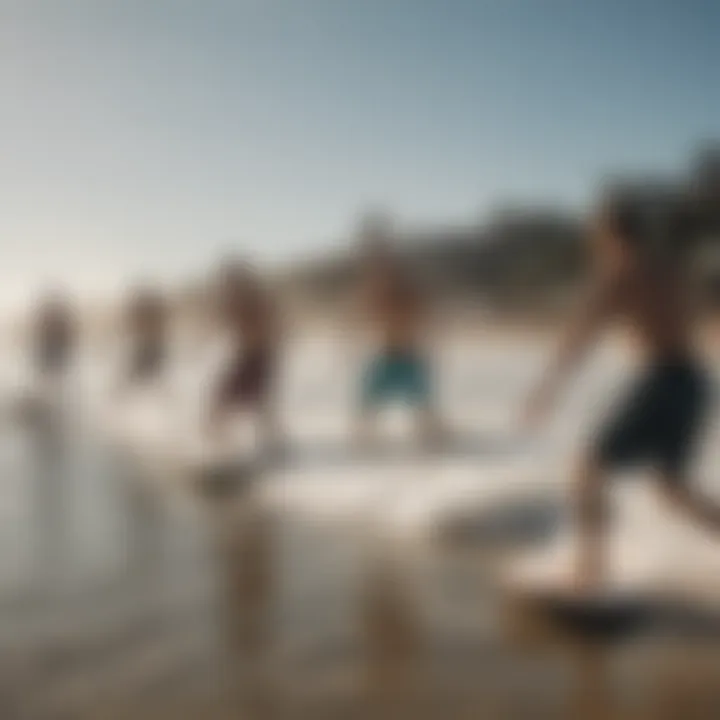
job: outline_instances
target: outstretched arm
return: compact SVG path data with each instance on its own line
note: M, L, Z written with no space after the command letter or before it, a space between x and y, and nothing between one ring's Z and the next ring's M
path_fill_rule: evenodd
M583 300L576 316L565 331L554 359L531 396L527 409L527 420L534 421L542 417L549 408L562 386L585 358L590 349L595 345L601 333L617 310L621 290L622 278L619 271L599 276L591 287L587 295Z

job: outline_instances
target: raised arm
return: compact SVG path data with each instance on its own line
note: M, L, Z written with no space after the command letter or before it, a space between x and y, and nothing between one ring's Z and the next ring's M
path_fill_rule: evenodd
M542 418L550 407L561 387L569 378L585 358L617 311L624 283L622 271L605 272L594 280L581 303L577 313L564 332L553 360L530 398L526 412L526 419L533 422Z

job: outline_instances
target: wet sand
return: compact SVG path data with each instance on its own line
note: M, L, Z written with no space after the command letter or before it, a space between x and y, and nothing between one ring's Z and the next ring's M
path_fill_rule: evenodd
M619 645L593 644L537 627L533 617L521 616L502 591L498 575L521 546L522 526L490 541L480 533L443 542L431 533L400 533L394 507L414 501L433 483L463 486L458 477L495 477L506 464L524 466L520 459L469 457L445 464L415 459L408 467L348 464L285 472L282 478L266 477L223 500L195 497L182 506L149 489L134 467L94 441L66 446L35 437L29 453L13 464L16 488L31 487L25 505L39 515L13 521L13 542L21 557L3 576L0 592L0 717L9 720L52 718L356 718L715 718L720 707L720 641L706 626L646 634ZM477 350L484 363L469 390L455 390L467 404L456 403L457 416L491 428L508 396L498 397L497 379L514 371L506 351L498 347ZM321 407L335 404L342 387L330 388L330 398L302 386L296 400L319 408L317 422L298 422L298 437L337 429L337 418L325 419ZM562 455L547 473L557 475L573 442L560 422L557 436L564 439L550 455ZM376 476L373 494L362 495L369 476Z

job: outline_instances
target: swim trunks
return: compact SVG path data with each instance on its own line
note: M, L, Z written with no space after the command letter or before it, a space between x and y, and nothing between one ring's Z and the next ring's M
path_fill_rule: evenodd
M396 399L414 405L424 404L429 400L431 383L429 369L423 357L411 352L388 352L378 356L371 361L365 372L362 389L362 401L364 406L372 406Z
M694 443L702 428L708 406L710 384L706 373L693 360L682 359L656 363L640 376L603 428L597 441L596 450L598 461L604 469L619 469L640 464L652 464L668 478L682 479L688 461L692 452Z
M131 359L129 374L130 379L136 381L142 381L151 380L159 375L163 367L165 358L165 354L163 346L159 343L148 343L139 347Z
M41 338L36 353L36 364L40 372L43 374L51 375L63 371L69 362L71 351L71 342L69 337L62 333L48 333L46 337Z

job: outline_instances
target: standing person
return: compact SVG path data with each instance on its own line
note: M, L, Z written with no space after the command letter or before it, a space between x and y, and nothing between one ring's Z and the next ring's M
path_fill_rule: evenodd
M264 443L271 450L279 449L280 436L275 408L275 383L280 350L281 332L277 307L257 273L249 265L229 260L221 270L219 280L220 311L223 328L231 344L230 357L211 398L210 417L210 430L215 433L222 433L228 420L238 413L251 413L259 422Z
M41 381L58 381L68 370L77 342L77 329L74 315L69 302L65 296L56 291L47 295L41 302L37 310L34 328L32 353L34 367Z
M366 368L362 380L360 410L359 437L363 442L367 439L377 410L392 400L403 400L417 411L419 434L425 443L436 442L440 437L440 426L434 402L431 372L427 345L430 315L425 294L383 236L374 234L365 238L359 289L359 318L361 326L371 331L375 345L374 354Z
M121 319L124 332L125 354L122 359L118 377L114 379L119 405L114 403L112 409L113 416L125 400L134 399L138 390L140 399L152 398L152 405L160 400L159 407L163 417L174 423L183 413L170 384L167 371L170 313L166 300L158 289L148 286L139 286L132 290L125 302ZM122 453L116 460L117 473L121 481L119 489L127 504L127 535L124 546L127 553L128 571L134 575L133 581L158 581L158 568L162 567L165 560L163 517L156 506L156 499L148 490L146 481L134 463L126 463ZM137 428L142 426L143 411L139 414L131 401L129 418L121 412L123 434L129 430L133 443L138 436ZM153 447L153 443L148 443L147 447Z
M37 385L30 395L19 404L20 417L30 428L31 449L28 479L31 490L31 526L33 534L33 580L44 593L57 588L65 581L67 549L69 482L72 470L72 434L66 431L73 426L71 408L67 401L74 399L68 393L68 377L78 343L77 319L70 301L61 291L55 290L45 295L37 307L33 321L30 355Z
M160 379L167 364L169 312L164 299L160 293L150 288L137 288L128 301L125 318L125 324L129 338L129 356L127 364L122 373L121 384L123 388L155 383Z
M574 576L577 590L590 589L601 584L606 574L604 547L608 530L606 506L607 477L610 472L638 464L648 465L656 472L657 488L676 508L711 529L720 531L720 509L689 482L688 467L707 414L710 385L694 343L689 254L692 226L683 201L669 199L657 211L632 197L620 195L606 199L591 226L594 281L589 296L579 309L578 319L569 328L553 364L529 400L526 419L535 422L544 417L561 386L613 321L623 321L632 330L642 352L642 367L637 380L604 423L581 463L575 480L576 510L579 534Z

